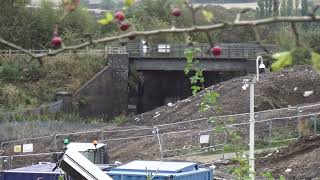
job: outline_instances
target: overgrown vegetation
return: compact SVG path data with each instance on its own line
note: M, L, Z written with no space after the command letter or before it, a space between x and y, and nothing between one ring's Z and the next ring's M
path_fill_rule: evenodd
M17 44L28 49L42 49L51 48L50 42L52 35L52 27L59 22L59 17L63 14L63 10L60 6L56 9L54 8L52 2L47 0L42 0L41 3L40 8L25 8L28 2L29 1L16 1L0 0L1 5L0 10L0 37ZM78 43L83 39L83 35L89 33L94 35L97 31L98 27L95 21L95 17L83 8L77 8L73 13L68 16L60 23L61 29L66 45ZM1 50L9 47L0 45Z
M15 56L9 57L0 57L0 109L5 110L14 110L22 108L33 107L38 106L44 103L50 102L54 100L56 92L61 91L73 92L81 86L85 82L94 76L94 74L103 68L105 64L105 60L103 57L95 55L86 55L67 54L55 57L49 57L45 64L40 67L37 60L27 60L22 57Z

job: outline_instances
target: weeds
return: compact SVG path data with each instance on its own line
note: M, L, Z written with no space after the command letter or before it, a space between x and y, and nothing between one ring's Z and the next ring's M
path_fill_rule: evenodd
M114 123L118 125L120 125L124 124L129 121L129 117L123 114L119 116L118 116L113 119L112 118L112 123Z
M35 107L45 103L54 101L56 92L63 91L73 92L81 86L85 82L91 78L100 70L105 66L105 60L103 57L94 55L85 55L67 54L54 57L47 57L51 59L44 62L47 62L42 66L35 60L26 60L22 57L17 56L7 57L6 58L0 57L0 110L16 110L22 108L26 108Z

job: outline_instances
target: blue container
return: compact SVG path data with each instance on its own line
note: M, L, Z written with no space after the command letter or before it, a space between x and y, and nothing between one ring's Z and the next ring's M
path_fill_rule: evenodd
M55 166L55 164L51 163L47 163L49 164L39 164L15 169L9 170L2 172L0 176L0 180L35 180L39 179L44 180L58 180L59 174L60 176L60 172L59 170L55 170L53 173L52 170Z
M177 162L155 161L134 161L125 165L114 168L106 173L115 180L146 180L148 174L153 176L153 180L213 180L213 174L212 169L208 169L202 168L199 169L197 164L188 162Z
M198 164L187 162L177 162L155 161L134 161L127 164L112 169L105 172L115 180L146 180L148 174L154 176L153 180L213 180L213 174L212 169L198 168ZM47 164L40 164L9 170L2 172L0 176L0 180L35 180L39 179L44 180L58 180L59 175L64 174L62 171L58 170L52 171L55 166L52 162ZM101 165L99 169L110 169L110 166L106 165ZM70 177L67 178L71 179Z

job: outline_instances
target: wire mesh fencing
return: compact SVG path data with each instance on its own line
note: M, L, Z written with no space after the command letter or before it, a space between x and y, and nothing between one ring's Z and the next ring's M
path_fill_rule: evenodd
M142 127L139 126L127 128L105 128L89 131L83 131L68 133L54 133L48 136L21 139L3 142L1 145L3 164L13 157L15 161L24 158L28 158L28 154L47 153L62 150L63 146L63 139L67 138L74 142L92 142L94 139L107 144L109 154L111 162L116 161L126 162L136 159L150 160L161 159L184 159L189 156L204 156L207 158L217 158L232 157L227 154L234 153L233 145L237 144L238 149L244 152L248 150L249 134L249 113L242 114L223 116L219 116L211 118L202 118L173 123L163 124L153 127L146 126ZM272 149L270 148L285 146L293 142L299 137L309 135L318 135L320 130L320 118L319 114L320 104L306 106L285 108L279 110L259 112L255 114L255 149ZM15 145L31 143L37 145L34 152L30 153L12 153ZM218 126L222 124L224 128L223 130ZM45 161L49 158L43 158ZM12 164L20 164L14 162ZM41 158L36 160L41 161ZM10 167L16 167L15 165Z

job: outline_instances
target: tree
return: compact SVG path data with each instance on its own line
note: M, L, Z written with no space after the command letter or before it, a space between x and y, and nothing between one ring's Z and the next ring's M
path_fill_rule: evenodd
M33 17L31 12L26 10L25 7L27 2L22 1L0 0L1 5L0 8L0 37L7 39L12 42L20 45L27 48L30 47L30 41L32 37L33 33L32 25L36 22L35 21ZM0 48L5 48L4 46L0 45Z
M266 17L271 17L272 15L272 9L273 11L272 6L272 0L265 0L265 13Z
M117 3L113 0L102 0L100 6L101 4L101 9L112 10L118 7L119 6L118 3Z
M27 1L13 1L1 0L3 1L0 8L0 22L1 26L0 37L12 42L27 49L37 49L52 48L50 43L53 31L52 29L58 21L63 12L62 8L55 9L50 1L42 0L39 8L26 8ZM60 23L60 33L64 34L65 28L70 36L70 32L72 32L78 36L68 39L76 40L81 37L83 37L83 34L96 32L97 26L94 17L88 13L84 8L77 8L74 12L65 18ZM1 49L7 48L7 47L0 45ZM23 3L16 3L18 2L25 2Z
M293 14L293 9L294 11L293 6L293 0L287 0L287 6L286 15L288 16L292 16Z
M308 0L301 0L301 14L302 16L307 15L308 11Z
M287 14L287 0L282 0L281 3L280 12L281 16L286 16Z
M257 6L258 10L259 18L263 18L266 17L265 12L265 1L263 0L259 0L257 1L258 7Z
M279 4L278 0L273 0L273 16L279 16Z
M295 6L294 5L295 12L294 10L294 15L299 15L299 0L294 0Z

